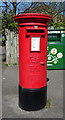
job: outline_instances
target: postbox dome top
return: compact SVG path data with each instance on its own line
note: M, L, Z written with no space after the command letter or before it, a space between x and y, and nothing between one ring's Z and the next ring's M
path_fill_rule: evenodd
M23 13L25 14L21 14L14 16L14 20L19 23L27 23L31 22L40 23L47 23L53 18L49 15L37 13Z

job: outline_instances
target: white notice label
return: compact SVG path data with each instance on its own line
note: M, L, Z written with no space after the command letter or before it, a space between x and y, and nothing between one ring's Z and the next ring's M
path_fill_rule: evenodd
M32 37L31 40L31 51L40 51L40 37Z

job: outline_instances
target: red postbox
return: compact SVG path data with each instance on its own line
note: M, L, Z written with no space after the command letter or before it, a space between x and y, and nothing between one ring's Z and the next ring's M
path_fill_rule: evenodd
M47 72L46 68L47 62L46 63L47 55L47 26L50 19L52 19L51 16L43 14L35 13L26 13L24 14L17 15L13 18L18 22L19 28L18 26L19 34L19 105L22 109L30 111L31 110L37 110L42 108L46 105L47 95L47 86L46 82L47 76Z

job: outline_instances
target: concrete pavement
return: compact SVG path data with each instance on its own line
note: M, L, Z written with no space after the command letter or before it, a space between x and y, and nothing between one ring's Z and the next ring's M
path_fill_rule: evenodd
M3 79L2 86L3 84L2 88L3 90L2 94L3 98L2 105L3 110L2 115L3 118L63 118L63 70L48 70L47 72L47 76L50 80L47 83L47 99L50 99L51 100L51 104L50 107L41 109L42 110L36 111L30 111L32 112L25 111L19 108L18 103L18 78L19 80L18 76L19 76L18 70L18 66L12 66L6 67L8 66L3 65Z

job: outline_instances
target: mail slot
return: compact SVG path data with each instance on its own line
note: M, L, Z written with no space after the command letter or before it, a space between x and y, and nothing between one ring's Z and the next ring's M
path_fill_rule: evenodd
M51 18L52 20L51 16L37 13L28 13L24 14L21 14L14 17L15 21L17 21L19 26L18 28L19 34L19 104L20 108L24 109L25 110L31 111L32 110L38 110L42 108L46 105L47 95L47 85L46 81L47 75L47 67L46 69L47 61L47 29L48 22L49 22Z
M35 29L35 25L34 27L30 28L32 27L26 27L26 36L35 35L39 35L44 36L45 34L45 29L41 28L39 28Z

